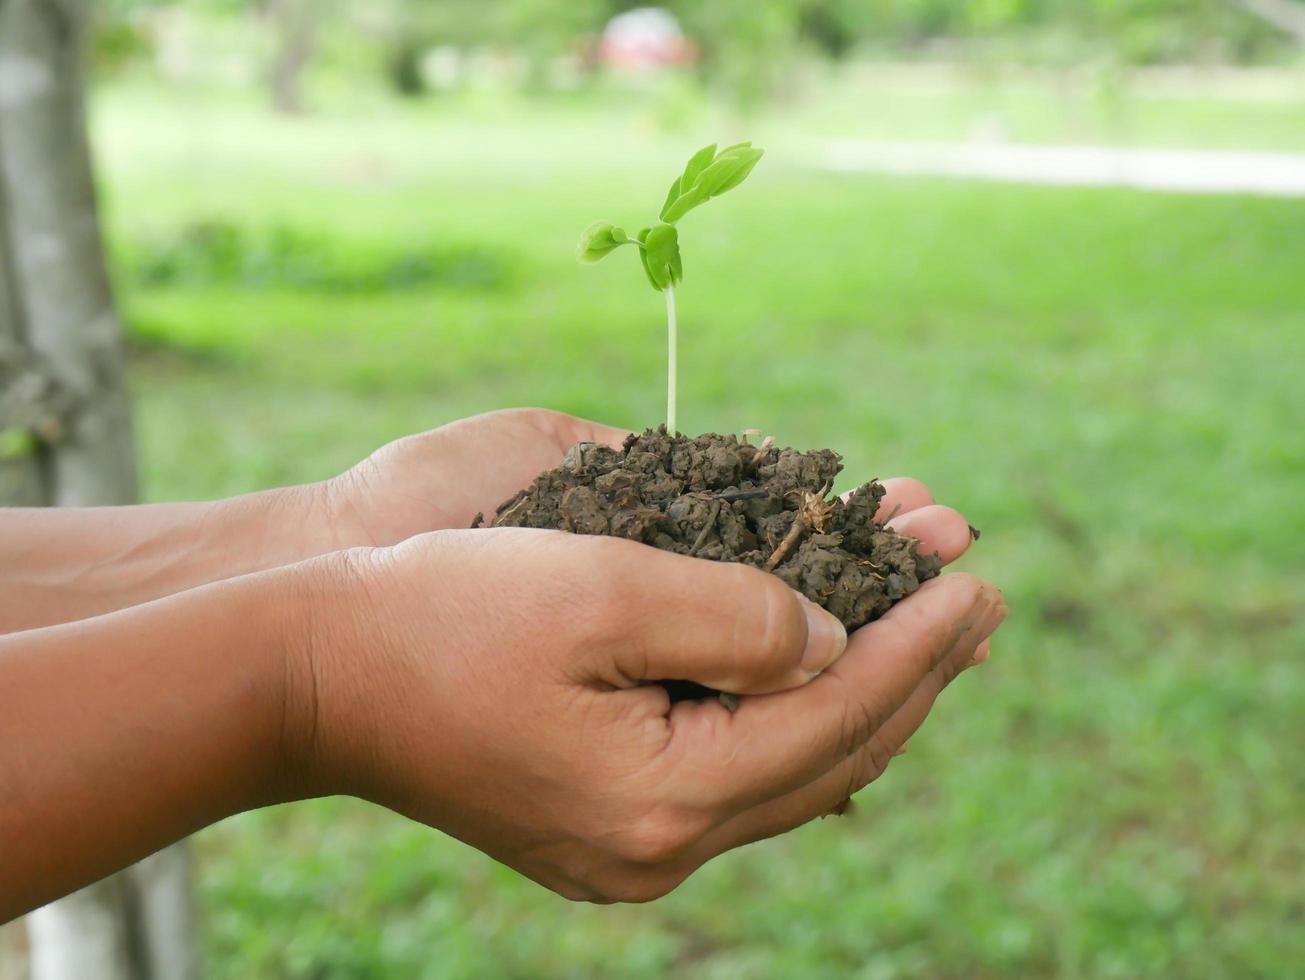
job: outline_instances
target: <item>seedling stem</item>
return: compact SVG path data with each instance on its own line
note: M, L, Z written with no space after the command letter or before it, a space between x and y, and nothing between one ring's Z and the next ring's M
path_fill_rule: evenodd
M644 228L632 237L623 228L604 221L593 222L584 232L577 247L577 257L581 262L594 263L625 245L635 245L650 286L666 295L668 338L668 369L666 427L671 437L677 433L677 318L674 287L683 277L677 222L690 211L742 183L762 157L763 151L744 141L718 151L716 143L704 147L692 156L681 174L674 179L659 215L659 223Z
M668 286L664 291L666 299L668 332L668 365L666 421L668 434L675 436L677 429L677 322L674 286Z

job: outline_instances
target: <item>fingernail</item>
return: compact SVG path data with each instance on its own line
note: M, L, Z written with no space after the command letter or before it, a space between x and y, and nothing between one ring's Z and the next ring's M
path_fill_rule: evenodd
M981 665L988 659L990 652L990 640L984 640L976 650L968 666L973 667Z
M908 750L909 743L904 743L893 753L894 757L906 754Z
M808 637L802 660L802 668L813 676L830 667L845 651L848 641L846 629L838 619L817 605L804 599L803 606L808 626Z

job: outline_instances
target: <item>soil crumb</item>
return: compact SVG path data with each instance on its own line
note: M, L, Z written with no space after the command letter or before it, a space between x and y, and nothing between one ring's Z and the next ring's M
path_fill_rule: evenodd
M806 452L769 445L752 446L732 435L671 436L662 427L629 436L621 450L586 442L572 448L558 468L548 471L499 507L491 526L533 527L626 538L683 555L747 564L770 571L841 620L849 631L876 619L942 569L937 554L919 554L917 539L901 535L874 520L885 491L878 482L866 483L843 500L828 493L843 464L840 455L828 449Z

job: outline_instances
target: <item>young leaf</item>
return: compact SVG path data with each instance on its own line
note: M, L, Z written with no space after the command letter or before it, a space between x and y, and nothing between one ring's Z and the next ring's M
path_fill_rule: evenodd
M636 235L636 240L644 246L637 249L641 263L650 284L654 290L661 291L663 287L659 285L650 265L646 245L648 237L652 229L646 226Z
M705 147L691 158L684 173L673 185L660 216L664 222L673 224L694 208L740 184L750 173L763 154L762 150L752 147L750 143L741 143L719 151L708 161L707 151L714 147Z
M692 187L699 174L715 159L717 144L713 143L703 148L693 155L688 162L680 181L681 187L687 188Z
M706 198L717 196L738 185L744 180L762 156L762 151L749 148L744 148L721 156L699 177L698 184Z
M712 193L712 196L718 196L736 187L744 181L750 174L765 152L759 149L752 150L750 149L741 154L742 165Z
M678 244L678 233L676 228L669 224L660 224L650 229L644 241L645 268L654 287L661 291L682 280L682 264Z
M701 173L715 158L716 144L710 144L695 153L690 159L682 175L674 181L660 214L661 220L672 223L693 207L705 200L693 185Z
M582 262L590 263L599 261L612 251L629 241L624 230L607 222L598 221L592 224L583 232L577 247L577 259Z
M671 206L664 210L662 218L665 222L673 224L694 208L705 202L708 198L702 191L700 182L681 195Z
M686 183L678 176L671 184L668 195L663 205L661 212L663 219L666 213L681 194L681 188Z

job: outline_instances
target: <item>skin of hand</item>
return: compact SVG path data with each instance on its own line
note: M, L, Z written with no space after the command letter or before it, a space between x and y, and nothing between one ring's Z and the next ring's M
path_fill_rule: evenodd
M715 854L822 816L881 774L951 680L982 657L1007 608L995 588L970 575L952 574L933 581L845 643L837 623L775 578L745 566L704 562L653 550L631 542L523 529L499 529L419 535L392 549L354 551L342 558L322 600L326 608L352 610L314 649L309 669L300 673L294 716L310 719L294 771L309 773L305 794L347 793L371 800L456 836L568 898L598 902L651 900L668 892ZM655 680L673 677L748 696L734 713L716 701L672 703Z
M567 451L580 442L595 442L618 448L630 432L544 409L525 408L496 411L460 420L433 430L393 441L324 486L334 520L357 545L390 546L422 532L469 527L478 512L492 519L497 506L530 483L540 473L558 465Z
M390 443L341 475L324 481L206 502L72 509L0 509L0 634L96 616L239 575L276 568L350 547L392 545L421 532L468 526L477 511L489 512L543 471L558 464L567 450L582 440L619 445L627 432L541 409L514 409L477 416Z
M386 546L428 531L468 527L478 512L491 520L498 506L544 471L558 465L567 451L582 441L620 448L630 431L544 409L526 408L496 411L460 420L430 431L401 438L386 445L341 475L313 488L325 498L335 538L354 545ZM899 515L889 524L903 533L927 539L926 549L959 556L971 539L968 525L957 511L935 504L926 485L909 477L884 480L887 493L879 512L881 519L895 512Z
M819 817L878 775L959 670L983 659L1006 606L993 588L969 576L946 574L855 635L837 662L813 679L808 669L838 652L838 632L777 579L751 569L683 558L622 541L516 529L426 533L394 547L351 550L263 573L235 577L111 614L0 637L0 785L1 921L101 876L231 813L274 802L339 792L363 796L454 834L568 897L595 901L644 900L663 894L717 853ZM968 525L915 480L893 480L882 506L898 527L950 562L970 544ZM406 521L438 520L438 511L406 489L421 474L428 447L417 444L377 458L370 489L410 498ZM715 701L671 704L649 680L675 677L747 695L734 714ZM531 470L555 464L574 437L616 442L622 433L597 428L559 431ZM69 515L91 531L130 508ZM459 518L482 502L469 498L442 512ZM97 814L97 834L84 835L79 822L87 811ZM492 502L514 490L514 486L480 491Z
M628 432L543 409L512 409L480 415L390 443L344 473L329 480L208 502L77 509L0 509L0 634L93 617L236 576L271 569L351 547L394 545L414 535L435 530L468 527L477 511L492 516L497 505L561 460L567 450L582 440L619 446ZM926 489L914 480L887 481L891 498L904 505L895 527L921 502L931 503ZM934 507L925 521L948 538L969 533L956 512Z

